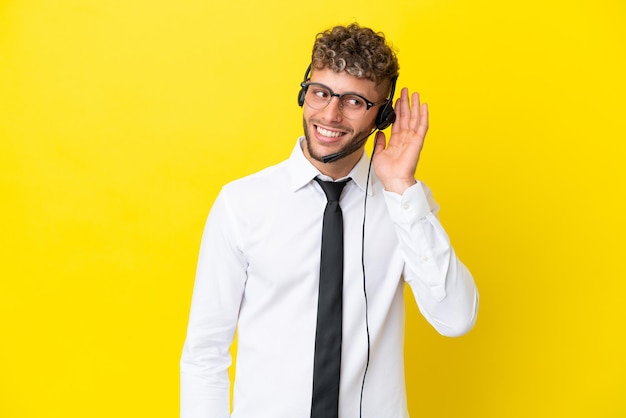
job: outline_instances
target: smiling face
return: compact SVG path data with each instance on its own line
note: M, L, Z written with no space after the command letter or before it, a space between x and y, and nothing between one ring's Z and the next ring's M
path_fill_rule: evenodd
M304 153L308 160L321 172L333 178L338 178L347 175L361 157L367 136L374 128L374 121L380 105L386 97L386 87L369 80L355 77L345 72L336 72L326 68L314 70L311 76L310 82L320 83L328 87L337 94L349 93L355 93L377 104L369 109L359 119L348 119L341 112L339 99L335 97L331 98L330 103L321 109L314 109L305 102L303 109L303 119L306 142ZM329 163L323 163L323 158L336 153L343 153L341 158Z

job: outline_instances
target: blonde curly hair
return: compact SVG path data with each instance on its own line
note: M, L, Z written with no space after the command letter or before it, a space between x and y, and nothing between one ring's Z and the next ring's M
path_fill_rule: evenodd
M358 78L368 79L378 84L398 76L399 66L395 52L385 39L384 34L380 32L376 33L370 28L362 27L355 22L347 26L337 26L317 34L312 53L312 69L322 69L327 68L337 72L344 71Z

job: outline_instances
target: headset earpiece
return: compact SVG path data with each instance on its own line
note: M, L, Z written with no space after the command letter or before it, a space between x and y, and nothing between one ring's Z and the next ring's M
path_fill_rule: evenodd
M298 94L298 104L301 108L304 104L306 93L306 89L304 85L308 79L311 69L311 64L309 64L305 73L303 80L301 84L301 88Z
M305 96L306 95L306 91L304 87L302 87L298 95L298 104L301 108L304 104Z
M394 122L395 122L396 116L395 112L391 104L392 100L389 100L380 108L376 118L375 123L376 129L380 130L384 130Z
M391 89L389 99L379 110L376 117L375 122L376 129L383 130L395 122L396 114L393 108L393 100L398 76L396 75L391 81Z

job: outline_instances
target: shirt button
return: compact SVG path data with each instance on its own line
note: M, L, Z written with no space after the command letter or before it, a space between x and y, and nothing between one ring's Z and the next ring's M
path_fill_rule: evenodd
M430 257L426 255L424 255L423 257L422 255L422 260L423 262L427 262L430 261Z
M406 203L404 203L402 207L404 207L402 208L406 210L410 209L410 204Z

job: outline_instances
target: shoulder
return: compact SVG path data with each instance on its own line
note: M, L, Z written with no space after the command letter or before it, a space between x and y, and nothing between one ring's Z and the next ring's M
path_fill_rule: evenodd
M281 163L271 166L249 175L232 181L223 186L220 192L220 197L230 200L239 201L237 202L262 199L266 199L275 192L284 188L289 182L289 175L286 166L286 160Z

